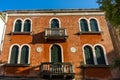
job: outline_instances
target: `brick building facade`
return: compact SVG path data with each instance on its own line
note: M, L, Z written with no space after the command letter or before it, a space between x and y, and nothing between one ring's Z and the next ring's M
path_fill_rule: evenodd
M104 12L101 11L97 9L68 9L62 10L16 10L6 11L6 28L4 38L3 50L1 55L0 56L0 61L4 64L0 67L1 71L0 75L2 76L6 76L8 78L13 78L19 80L23 79L27 80L30 79L34 80L51 79L62 79L69 80L74 79L78 80L86 78L89 79L107 79L117 77L117 72L115 72L110 69L110 65L114 56L114 49L112 43L104 13Z

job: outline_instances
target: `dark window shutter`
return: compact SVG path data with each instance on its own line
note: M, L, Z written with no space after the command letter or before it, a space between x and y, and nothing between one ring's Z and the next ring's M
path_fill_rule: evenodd
M89 31L88 26L88 24L86 20L85 19L81 19L80 21L81 31Z
M18 60L19 47L15 45L15 46L12 47L10 60L10 64L17 64Z
M84 52L85 56L86 64L94 64L93 55L92 48L89 46L85 46L84 48Z
M14 33L15 32L21 32L22 25L22 21L21 20L17 20L15 23Z
M29 52L29 47L27 46L23 46L21 52L20 64L28 64L28 60Z
M104 52L102 47L100 46L96 46L95 49L97 62L99 64L106 64L105 61Z
M23 32L30 32L31 25L31 21L30 20L26 20L24 23L24 27Z
M90 22L91 31L100 31L98 29L98 25L96 20L95 19L91 19Z
M51 49L51 62L62 62L61 51L61 50L60 46L56 45L53 45Z

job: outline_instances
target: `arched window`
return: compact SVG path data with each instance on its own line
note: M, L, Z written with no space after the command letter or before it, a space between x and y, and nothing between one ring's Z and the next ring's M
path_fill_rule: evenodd
M91 31L99 31L97 21L95 19L91 19L90 22Z
M29 20L25 20L23 30L23 32L30 32L31 26L31 21Z
M51 24L51 28L59 28L59 21L56 19L52 19Z
M51 62L62 62L61 47L59 45L55 45L55 43L51 48Z
M86 20L85 19L81 19L80 21L81 31L85 32L83 31L89 31L88 26L88 24Z
M22 21L21 20L17 20L15 23L14 30L14 32L21 32L22 25Z
M86 64L94 64L93 54L92 49L90 46L85 46L84 48L84 52L85 56Z
M96 46L95 49L96 56L97 62L97 64L106 64L105 59L103 48L100 46Z
M17 64L18 60L19 47L16 45L12 47L10 58L10 64Z
M23 46L21 50L21 53L20 64L28 64L29 51L29 47L27 46Z

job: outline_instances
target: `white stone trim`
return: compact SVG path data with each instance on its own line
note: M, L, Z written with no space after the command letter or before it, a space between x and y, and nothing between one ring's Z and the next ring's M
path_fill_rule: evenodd
M79 27L79 31L81 32L82 31L81 28L80 22L83 18L84 19L87 21L88 26L88 31L90 31L89 23L88 22L89 22L87 18L85 17L81 17L81 19L80 17L78 21Z
M98 15L105 15L105 13L103 12L76 12L72 13L68 12L69 13L65 12L67 13L61 13L57 12L57 13L52 12L54 13L50 13L44 12L46 13L25 13L27 14L23 13L9 13L8 16L54 16L52 15L61 16L71 15L69 16L74 15L79 15L83 16L88 15L90 16L95 15L93 16Z
M30 32L32 32L32 19L28 18L25 18L23 21L23 27L24 29L24 23L26 20L30 20L30 24L31 24L30 28ZM23 29L22 30L23 33Z
M109 65L106 53L106 51L103 45L101 44L95 44L93 47L95 51L95 47L98 46L102 47L102 48L104 52L104 56L106 64L107 65Z
M30 20L31 24L30 28L30 32L32 32L32 20L29 18L25 18L24 20L20 18L16 18L18 19L15 19L13 24L13 28L12 32L16 31L14 30L15 28L15 24L17 20L21 20L21 25L22 23L21 28L21 32L23 32L24 24L25 20Z
M11 46L9 51L8 62L9 64L10 62L11 55L11 51L13 47L14 45L15 47L15 45L19 47L18 55L18 59L17 62L18 60L17 64L20 64L21 52L22 47L24 46L28 46L29 47L29 51L28 55L29 53L28 60L28 64L30 64L30 54L31 50L30 45L26 44L22 44L21 46L18 44L14 44L12 45Z
M19 61L20 49L20 45L18 44L13 44L10 46L8 59L8 65L10 62L11 55L11 51L13 47L14 46L18 46L19 47L18 51L19 49L18 54L18 60L16 61Z
M62 62L64 62L64 57L63 52L63 48L60 44L56 43L52 44L51 44L49 48L49 60L51 63L51 49L53 45L57 45L61 48L61 52Z
M94 17L90 17L89 20L90 32L91 30L90 21L91 19L95 19L97 22L98 27L98 31L101 31L100 24L99 25L99 20L98 19Z
M86 61L84 51L84 47L86 46L90 46L92 48L93 56L94 61L95 65L98 65L96 57L95 48L97 46L103 47L102 48L104 52L104 56L106 64L107 65L109 65L107 58L106 53L104 46L100 44L96 44L93 46L90 44L84 44L82 47L82 52L83 50L82 54L83 52L84 64L86 64Z
M21 18L16 18L13 23L13 27L12 32L16 31L15 30L15 24L17 20L21 20L21 25L22 23L21 27L21 31L22 31L23 21Z
M90 17L88 20L86 17L81 17L81 18L80 17L78 21L79 25L79 30L81 33L81 29L80 20L83 19L85 19L87 22L88 26L88 30L91 32L90 20L93 19L95 19L97 22L98 27L98 31L101 31L100 25L98 19L94 17Z

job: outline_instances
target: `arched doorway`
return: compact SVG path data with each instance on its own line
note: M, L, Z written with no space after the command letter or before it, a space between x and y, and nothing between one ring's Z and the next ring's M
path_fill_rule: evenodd
M54 44L53 46L52 44L51 51L51 62L62 62L62 60L61 47L58 45Z

